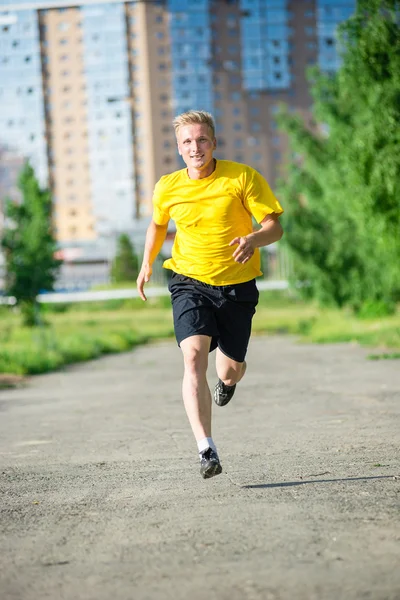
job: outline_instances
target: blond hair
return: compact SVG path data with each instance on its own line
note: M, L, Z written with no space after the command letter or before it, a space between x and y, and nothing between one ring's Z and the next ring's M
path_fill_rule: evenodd
M173 125L177 136L178 130L182 126L193 124L206 124L209 128L211 133L211 137L214 138L215 136L215 123L213 117L210 112L194 110L190 110L183 113L175 117L173 121Z

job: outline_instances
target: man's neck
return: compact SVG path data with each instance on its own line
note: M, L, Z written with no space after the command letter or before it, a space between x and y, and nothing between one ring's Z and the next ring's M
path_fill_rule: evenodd
M212 174L214 171L216 167L216 162L217 162L215 158L213 158L210 162L205 168L201 169L194 169L192 170L188 168L187 170L189 178L192 179L198 180L199 179L205 178Z

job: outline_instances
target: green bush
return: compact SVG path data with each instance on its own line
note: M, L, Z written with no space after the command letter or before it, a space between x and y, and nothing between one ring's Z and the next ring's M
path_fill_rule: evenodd
M395 303L383 300L379 301L373 301L369 300L364 302L361 307L358 313L358 317L362 319L375 319L380 317L384 317L389 315L393 315L396 311L396 307Z
M399 85L400 59L400 25L397 0L358 0L356 14L343 25L340 43L343 51L342 67L335 74L327 75L316 70L312 71L313 119L320 126L311 131L308 123L284 110L278 120L290 139L292 157L287 174L279 186L286 210L283 219L285 232L283 243L288 246L293 258L293 270L297 279L308 284L300 289L305 297L317 299L324 306L349 307L365 316L389 314L400 299L400 162L398 125L400 118Z

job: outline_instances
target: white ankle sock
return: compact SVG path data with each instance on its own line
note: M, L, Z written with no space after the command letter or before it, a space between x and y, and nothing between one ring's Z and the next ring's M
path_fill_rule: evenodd
M207 437L202 439L197 442L199 455L200 454L210 448L217 454L217 450L212 438L211 437Z

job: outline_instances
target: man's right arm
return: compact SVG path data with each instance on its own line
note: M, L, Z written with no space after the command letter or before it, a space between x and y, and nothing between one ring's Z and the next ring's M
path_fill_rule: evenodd
M168 223L162 225L158 225L152 220L147 230L146 237L143 260L140 272L137 279L137 289L142 300L146 301L147 299L144 293L144 284L149 281L152 273L152 266L161 249L167 235Z

